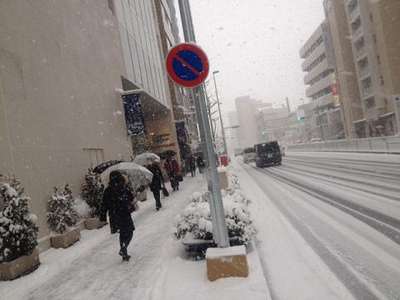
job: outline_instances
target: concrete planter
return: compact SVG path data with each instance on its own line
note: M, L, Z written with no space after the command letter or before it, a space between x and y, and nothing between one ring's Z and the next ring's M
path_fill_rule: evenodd
M67 248L74 244L75 243L80 240L80 230L79 228L75 228L66 232L63 234L61 234L51 237L51 246L56 249L61 248Z
M98 218L89 218L85 220L85 227L87 230L91 230L98 229L103 227L108 223L100 221Z
M40 264L39 257L39 253L37 249L35 249L32 254L27 256L23 256L14 260L10 262L0 263L0 281L12 280L24 275L28 274L32 272L37 269Z

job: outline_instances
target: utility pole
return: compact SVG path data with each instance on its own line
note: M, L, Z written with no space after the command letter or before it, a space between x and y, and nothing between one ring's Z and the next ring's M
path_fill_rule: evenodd
M216 82L216 77L214 76L220 72L218 71L214 71L213 73L213 77L215 90L217 101L219 113L220 122L221 126L221 132L223 140L224 148L224 154L227 155L227 146L224 127L223 122L221 111L219 96L218 90Z
M289 115L291 112L290 104L289 99L290 98L286 97L286 104Z
M211 121L208 117L207 111L206 94L204 84L194 89L193 93L195 97L196 105L196 111L199 122L199 127L202 128L203 134L201 135L203 148L207 154L208 170L208 188L211 193L210 205L213 227L213 234L214 240L220 248L225 248L230 246L229 238L225 220L225 215L220 187L219 178L216 165L217 165L214 146L212 141L211 130ZM183 29L186 42L196 42L189 1L187 0L179 0L179 4Z

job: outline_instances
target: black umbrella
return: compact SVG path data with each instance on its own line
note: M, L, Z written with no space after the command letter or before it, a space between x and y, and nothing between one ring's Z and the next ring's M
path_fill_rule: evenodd
M120 163L124 161L120 160L111 160L102 163L96 166L93 170L93 172L99 174L103 173L106 169L112 166Z

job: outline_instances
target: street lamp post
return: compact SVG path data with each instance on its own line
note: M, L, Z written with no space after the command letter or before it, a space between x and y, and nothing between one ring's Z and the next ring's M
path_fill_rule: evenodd
M218 107L220 121L221 127L221 132L223 140L224 149L224 153L226 156L227 152L227 147L225 133L222 116L221 111L220 102L219 97L218 90L216 82L216 77L214 76L220 72L218 71L214 71L213 73L213 77L215 89L216 96Z

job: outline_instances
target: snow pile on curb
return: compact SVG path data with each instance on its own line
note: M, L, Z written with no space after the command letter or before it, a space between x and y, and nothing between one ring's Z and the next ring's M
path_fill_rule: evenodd
M222 191L223 202L225 213L225 219L228 230L229 237L234 240L238 245L248 244L256 233L256 230L253 224L249 210L250 200L241 192L238 177L234 174L229 177L231 185L226 191ZM189 237L196 240L213 240L213 230L209 203L210 193L207 191L202 193L198 192L194 193L190 196L190 203L177 218L175 235L177 239L181 239Z

